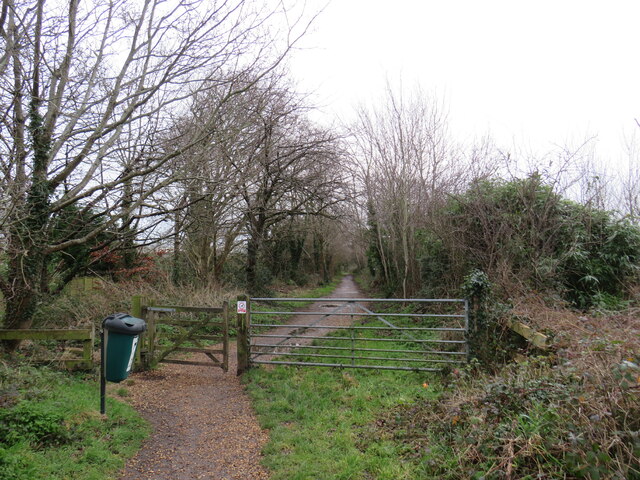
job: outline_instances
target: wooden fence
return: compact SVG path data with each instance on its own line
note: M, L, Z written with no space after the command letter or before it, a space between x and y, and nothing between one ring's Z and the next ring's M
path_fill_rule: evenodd
M93 350L95 338L95 328L92 324L91 328L81 329L0 329L0 340L21 340L44 341L63 341L74 340L82 342L82 348L67 348L59 358L52 357L41 359L36 359L36 361L51 362L59 361L64 363L67 368L83 368L90 369L94 367L93 356Z

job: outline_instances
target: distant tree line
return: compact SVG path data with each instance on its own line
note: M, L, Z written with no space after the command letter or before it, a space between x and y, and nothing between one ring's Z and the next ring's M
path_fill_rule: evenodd
M521 163L495 148L486 138L470 148L456 145L448 134L446 116L438 102L418 91L411 95L394 92L389 86L386 103L375 108L362 108L353 129L352 160L359 174L361 223L361 243L366 251L367 266L377 286L388 295L433 297L459 294L465 276L474 271L482 270L509 296L528 291L547 292L566 299L579 308L614 304L624 297L637 282L640 263L640 233L637 214L639 189L632 174L615 181L594 169L593 158L579 150L561 150L555 158L533 159ZM640 162L631 149L629 161L631 174ZM618 209L606 210L607 205L615 205Z

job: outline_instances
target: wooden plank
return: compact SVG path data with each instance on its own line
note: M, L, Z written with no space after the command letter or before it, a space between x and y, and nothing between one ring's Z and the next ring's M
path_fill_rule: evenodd
M176 309L175 308L148 306L150 307L146 307L146 310L150 312L165 313L176 313Z
M208 349L204 348L184 347L179 347L175 348L172 348L172 352L176 351L179 352L205 353L218 354L223 354L224 350L217 349L215 350Z
M134 295L131 299L131 315L136 318L144 320L143 309L147 303L146 298L140 295ZM134 366L135 370L144 368L142 354L143 350L146 350L146 331L140 335L137 351L136 349Z
M201 335L191 334L185 337L185 332L177 332L173 333L162 333L162 339L171 342L177 342L182 343L189 342L198 343L197 340L204 340L215 341L221 343L224 338L220 335Z
M223 342L226 339L228 339L228 336L220 335L195 335L191 338L193 338L201 340L207 340Z
M209 326L223 327L223 322L215 322L200 320L201 321L195 320L171 319L165 317L158 319L158 324L173 326L187 326L200 325L203 327L211 327Z
M83 342L83 359L90 364L93 364L93 351L95 340L95 326L96 325L92 324L90 334L90 338L84 341Z
M137 318L143 319L143 308L146 308L146 302L147 304L146 298L140 295L133 295L131 301L131 315Z
M537 332L530 327L523 323L518 321L510 321L509 327L515 332L519 334L525 338L538 348L544 348L548 347L548 337L541 333Z
M92 338L92 329L37 329L25 330L17 329L0 329L0 340L87 340Z
M217 365L211 362L207 362L195 361L186 360L168 359L166 358L161 361L161 363L168 363L186 365L208 366L209 367L214 366L218 366Z
M153 308L157 308L169 310L176 312L204 313L223 313L223 307L201 307L187 306L165 305L158 305Z
M72 370L73 369L87 369L89 370L93 368L93 362L89 362L83 359L61 359L65 366L65 368Z

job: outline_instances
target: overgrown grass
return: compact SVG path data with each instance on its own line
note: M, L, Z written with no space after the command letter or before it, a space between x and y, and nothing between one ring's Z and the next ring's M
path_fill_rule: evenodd
M461 371L436 402L418 402L409 406L400 406L379 418L373 435L405 445L408 450L415 452L414 461L418 467L417 478L454 480L462 478L479 479L619 479L631 480L640 478L640 441L638 434L640 415L635 374L630 375L633 361L624 360L596 382L572 368L559 368L547 357L536 357L522 363L509 365L496 374L491 375L472 369Z
M124 465L124 461L136 452L149 431L147 424L132 408L111 398L107 398L107 415L104 419L99 413L99 389L94 377L77 376L51 370L45 367L15 366L0 363L0 470L0 480L68 479L99 480L110 478ZM118 394L123 395L120 387Z
M408 449L403 444L369 435L372 425L383 413L399 406L435 399L438 391L438 380L431 375L411 372L379 372L354 370L294 368L254 368L247 375L248 388L263 427L270 430L270 440L264 451L266 465L273 473L272 480L333 479L382 479L395 480L415 478L416 466L411 462L403 461Z

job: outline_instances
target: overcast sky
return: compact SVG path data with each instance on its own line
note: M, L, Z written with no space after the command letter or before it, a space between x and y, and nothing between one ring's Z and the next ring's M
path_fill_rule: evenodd
M435 92L448 106L453 134L462 141L490 132L500 145L509 148L513 145L538 152L550 151L554 145L576 144L589 135L597 135L597 148L600 156L614 162L619 160L625 133L633 132L636 118L640 118L640 0L423 0L333 0L329 4L291 63L292 72L303 89L317 91L316 102L322 105L327 120L337 116L348 118L353 106L360 102L376 102L382 98L386 77L395 82L401 79L407 89L417 82L426 92ZM320 8L326 0L306 0L311 7Z

